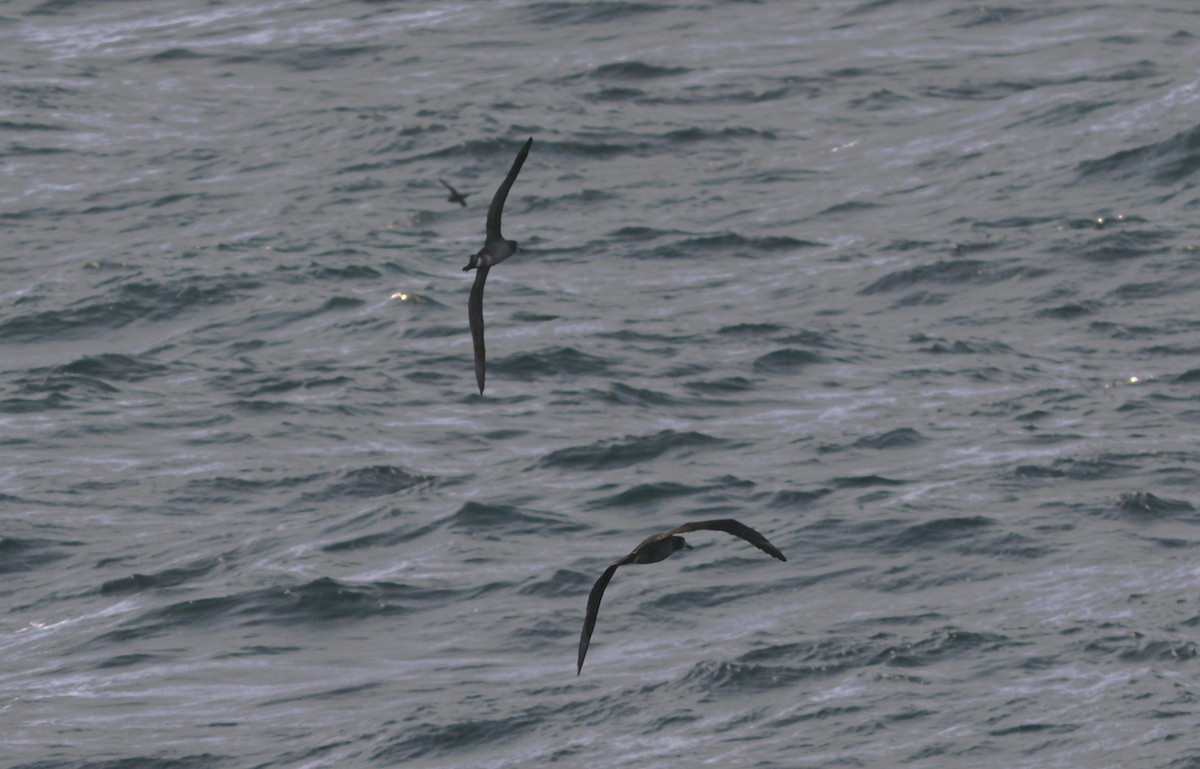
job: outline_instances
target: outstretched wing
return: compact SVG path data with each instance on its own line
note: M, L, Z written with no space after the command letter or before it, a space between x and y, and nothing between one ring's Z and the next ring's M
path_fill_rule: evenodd
M484 391L485 373L485 360L486 356L484 338L483 300L485 281L490 270L489 266L480 262L476 268L476 276L470 294L468 308L469 324L473 342L475 372L478 385L481 395Z
M532 137L530 137L518 153L506 177L497 190L489 206L486 222L486 243L503 239L501 232L501 216L508 194L520 171L532 145Z
M622 559L612 563L595 582L589 595L586 613L579 644L577 666L577 675L580 674L596 621L601 601L605 590L617 568L628 560Z
M693 531L706 530L721 531L739 537L779 560L786 561L786 557L759 532L734 519L718 519L686 523L673 530L668 534L680 534Z

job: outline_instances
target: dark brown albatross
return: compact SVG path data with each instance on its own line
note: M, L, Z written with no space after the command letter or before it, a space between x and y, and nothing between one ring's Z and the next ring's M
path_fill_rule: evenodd
M531 136L518 152L506 177L497 190L489 206L486 221L485 243L479 251L471 256L463 271L478 269L470 294L468 306L469 324L473 339L475 372L480 394L484 391L486 354L484 342L483 299L484 287L490 267L507 259L518 250L518 241L506 240L501 233L501 217L508 193L519 173L532 145Z
M447 202L458 203L463 207L467 207L466 198L468 195L461 193L441 178L437 180L450 192L447 198Z
M734 519L718 519L686 523L672 530L655 534L645 539L628 555L611 563L595 583L589 595L586 614L578 648L577 676L580 674L594 628L604 591L619 566L632 563L643 564L662 561L678 550L691 548L680 534L694 531L707 530L722 531L741 538L780 561L787 561L786 557L760 533Z

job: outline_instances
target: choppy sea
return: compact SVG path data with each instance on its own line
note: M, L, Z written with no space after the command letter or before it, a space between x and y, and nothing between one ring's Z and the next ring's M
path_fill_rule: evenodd
M0 7L0 759L7 769L222 769L226 767L1149 767L1200 768L1200 11L1192 0L972 3L932 0L593 2L12 0ZM523 251L492 270L487 289L488 390L475 389L463 264L482 243L486 204L527 136L535 143L505 207L504 231ZM582 675L574 663L588 590L604 568L650 534L704 518L736 518L763 533L789 557L784 564L720 532L688 534L693 549L656 564L622 566L609 587ZM468 195L466 208L447 201L439 177Z

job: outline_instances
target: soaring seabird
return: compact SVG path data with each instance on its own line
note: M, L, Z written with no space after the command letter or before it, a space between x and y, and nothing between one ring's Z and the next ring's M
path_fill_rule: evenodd
M439 178L438 180L450 193L446 200L449 202L455 202L460 203L462 207L467 207L466 199L467 195L462 194L444 180Z
M519 151L506 177L497 190L489 206L486 222L486 235L483 247L469 258L469 262L462 270L467 271L477 267L477 272L471 291L468 306L469 323L473 340L476 379L481 395L484 391L485 373L485 356L483 310L483 300L484 286L490 267L507 259L519 249L517 241L505 240L501 232L501 216L507 196L531 148L533 138L529 138Z
M679 534L693 531L706 530L722 531L741 538L777 559L785 562L787 558L760 533L733 518L686 523L672 530L655 534L645 539L628 555L611 563L595 583L589 595L586 614L578 648L577 676L581 670L594 628L604 591L619 566L633 563L644 564L662 561L678 550L691 548Z

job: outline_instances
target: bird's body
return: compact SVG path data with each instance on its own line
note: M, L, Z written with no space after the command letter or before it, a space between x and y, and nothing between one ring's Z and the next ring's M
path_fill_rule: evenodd
M472 255L463 270L478 269L471 291L468 306L469 323L473 340L476 378L481 395L484 390L486 353L484 343L483 301L484 287L490 268L512 256L518 249L518 241L506 240L501 233L501 216L507 196L520 171L532 145L530 137L518 153L506 177L497 190L489 206L486 222L485 243L479 251Z
M445 181L439 178L438 181L450 192L447 198L447 202L458 203L463 207L467 207L466 199L467 195L459 192L453 187Z
M628 555L611 563L596 581L589 595L585 620L580 639L577 664L577 676L581 671L594 628L603 594L618 567L628 564L648 564L664 560L677 551L691 548L680 534L693 531L706 530L722 531L741 538L780 561L787 561L786 557L760 533L734 519L719 519L687 523L672 530L658 533L646 538Z

